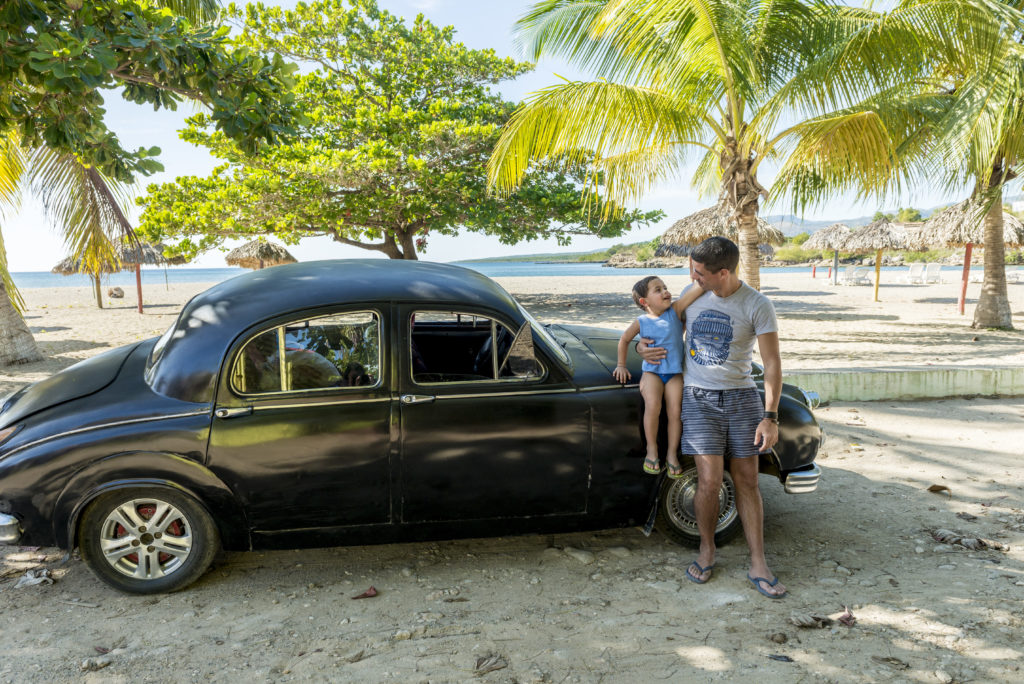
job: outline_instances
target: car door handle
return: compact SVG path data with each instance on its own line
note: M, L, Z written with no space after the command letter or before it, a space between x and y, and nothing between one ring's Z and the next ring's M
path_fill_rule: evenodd
M433 402L436 397L429 395L417 395L407 394L401 396L401 402L408 405Z
M225 419L230 418L248 415L252 415L253 409L250 405L249 407L225 408L220 408L215 410L214 414L216 417Z

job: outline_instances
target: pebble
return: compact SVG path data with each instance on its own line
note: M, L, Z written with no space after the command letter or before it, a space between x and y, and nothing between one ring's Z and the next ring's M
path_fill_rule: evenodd
M592 552L581 549L577 549L573 547L564 547L564 553L569 556L584 564L590 564L594 562L596 557Z
M915 553L921 554L924 553L925 549L921 546L916 546L915 549Z
M826 560L821 563L822 567L830 569L834 569L840 566L836 561L832 560Z
M627 558L632 555L632 551L628 548L620 546L615 547L610 547L606 550L609 554L618 558Z
M842 566L838 566L835 568L835 572L840 575L849 576L853 575L852 571Z
M407 578L412 576L414 572L412 568L410 567L403 567L400 572L403 577L407 577Z
M860 580L859 585L866 587L873 587L877 585L876 581L872 579L868 578L863 578L865 579Z
M944 684L949 684L953 681L953 677L948 673L942 670L937 670L933 673L937 679Z
M112 663L112 659L106 656L98 656L100 657L87 658L82 661L80 665L81 671L97 671L106 667Z
M938 569L943 570L955 570L957 566L954 564L944 564L939 566L938 565Z
M845 584L845 580L839 578L829 577L825 577L818 580L819 584L827 585L832 586L841 586Z

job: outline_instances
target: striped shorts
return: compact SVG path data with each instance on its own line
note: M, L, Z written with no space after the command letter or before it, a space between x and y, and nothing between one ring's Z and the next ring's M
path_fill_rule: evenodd
M726 458L743 458L755 456L759 453L754 443L757 427L763 417L764 405L757 388L746 388L719 390L710 390L686 385L683 392L682 413L683 430L681 440L681 453L688 455L720 455Z

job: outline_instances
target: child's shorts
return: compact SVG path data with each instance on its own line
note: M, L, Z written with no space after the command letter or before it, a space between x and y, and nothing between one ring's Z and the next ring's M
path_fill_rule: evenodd
M680 373L659 373L651 371L644 371L644 372L653 374L657 376L661 379L663 384L667 384L671 379L682 374Z
M689 455L704 455L743 458L755 456L759 453L754 443L757 427L763 417L764 405L757 388L745 388L721 390L709 390L691 386L686 386L683 393L682 410L683 431L681 441L681 453Z

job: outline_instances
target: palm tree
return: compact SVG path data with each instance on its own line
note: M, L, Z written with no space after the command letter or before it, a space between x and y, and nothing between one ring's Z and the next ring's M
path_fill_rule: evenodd
M533 160L548 159L592 164L594 185L601 184L610 198L620 203L639 197L657 183L674 178L692 153L703 155L692 182L705 194L713 193L738 222L742 278L759 289L756 219L761 199L769 196L757 176L765 159L782 165L773 192L791 192L799 204L854 183L865 193L884 193L894 181L894 149L877 113L867 106L854 106L874 75L826 68L842 57L844 44L878 19L875 13L795 0L565 0L542 0L517 23L517 36L532 58L559 56L582 69L597 71L599 80L556 84L531 95L507 126L491 159L490 182L498 192L514 189ZM818 116L802 116L815 109Z
M62 233L73 257L81 262L85 270L97 271L98 265L107 259L117 260L112 240L119 235L134 241L134 234L124 214L127 194L125 188L70 155L43 148L33 150L25 149L16 129L0 130L0 220L4 212L17 210L23 189L30 187L41 196L49 218ZM42 358L21 313L24 303L14 286L8 269L2 235L0 233L0 366L37 361ZM193 21L212 19L218 6L217 0L154 0L159 4Z
M1002 200L1003 186L1017 178L1024 163L1024 47L1019 43L1024 15L1002 6L999 16L992 16L998 35L980 44L984 49L969 59L955 53L935 65L930 79L920 81L921 87L902 103L921 117L922 125L909 136L901 147L904 156L917 167L920 174L934 175L939 161L950 186L971 187L971 205L980 208L973 220L984 223L984 280L972 324L974 328L1013 329L1005 275L1005 256ZM1019 8L1023 3L1018 0L1006 3Z

